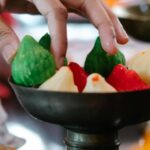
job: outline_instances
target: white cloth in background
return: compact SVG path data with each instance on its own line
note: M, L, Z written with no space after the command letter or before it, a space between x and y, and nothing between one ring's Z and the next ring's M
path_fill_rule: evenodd
M6 126L7 116L7 114L4 109L2 105L1 100L0 101L0 145L5 145L5 146L18 148L22 146L23 144L24 146L25 141L24 139L17 137L14 135L13 135L10 133L9 132Z

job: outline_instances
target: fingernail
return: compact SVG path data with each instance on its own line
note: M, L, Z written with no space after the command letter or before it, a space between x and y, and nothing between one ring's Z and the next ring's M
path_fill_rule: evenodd
M13 45L7 45L5 46L4 47L2 51L2 54L6 62L10 64L15 56L17 51L16 47L15 49Z

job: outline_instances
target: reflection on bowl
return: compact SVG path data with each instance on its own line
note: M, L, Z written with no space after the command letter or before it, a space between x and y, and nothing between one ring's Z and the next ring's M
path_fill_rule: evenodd
M115 14L119 17L120 20L128 34L130 34L132 36L141 40L148 41L150 41L150 5L146 4L142 4L140 5L132 6L124 8L119 7L115 8L114 9Z

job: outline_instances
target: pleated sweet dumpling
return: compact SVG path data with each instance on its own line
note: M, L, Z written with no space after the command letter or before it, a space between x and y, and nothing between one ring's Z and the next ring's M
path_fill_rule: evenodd
M17 55L16 56L12 62L12 78L15 83L19 85L28 86L37 86L41 84L54 75L56 70L56 66L54 58L52 54L47 50L40 45L34 38L29 35L26 35L22 40L18 49Z
M56 73L56 74L42 84L39 88L41 90L55 91L68 92L78 92L78 90L75 84L74 85L73 74L69 68L70 67L61 67Z
M98 73L94 73L90 75L89 75L87 79L87 83L83 91L84 92L92 92L96 93L103 92L116 92L116 89L106 82L104 78L99 74Z
M108 55L107 51L106 53L105 51L102 47L102 45L99 37L98 36L96 40L93 48L87 56L85 62L84 66L84 70L89 74L94 73L98 73L102 75L103 77L107 77L112 71L115 65L116 66L117 64L121 64L125 65L126 64L126 60L124 55L121 51L117 50L119 51L114 55Z
M150 85L150 49L148 50L146 50L141 52L137 54L128 61L127 64L128 68L133 70L136 71L141 78L144 82Z

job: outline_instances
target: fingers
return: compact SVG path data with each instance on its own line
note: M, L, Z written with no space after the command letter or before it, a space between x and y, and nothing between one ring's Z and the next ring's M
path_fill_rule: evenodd
M48 24L48 27L52 38L51 45L51 50L54 55L57 66L57 68L58 68L63 65L67 47L67 31L66 27L67 17L67 10L59 0L34 0L31 2L33 2L41 14L45 16L47 20Z
M114 26L107 12L99 0L92 1L90 0L85 0L85 3L83 3L82 10L86 13L88 17L91 21L96 27L98 29L102 44L102 46L106 52L108 52L110 54L115 54L117 51L117 44L116 37L117 35L115 31Z
M0 52L2 52L3 56L7 63L11 63L11 62L15 55L16 54L19 43L19 39L18 38L12 29L10 28L0 19Z
M108 14L113 24L115 30L117 42L121 44L124 44L128 42L128 38L127 34L119 20L107 5L102 1L100 1L104 7Z

